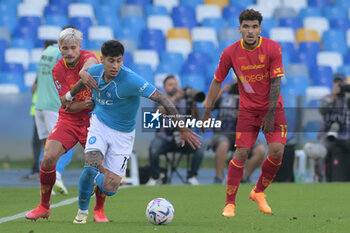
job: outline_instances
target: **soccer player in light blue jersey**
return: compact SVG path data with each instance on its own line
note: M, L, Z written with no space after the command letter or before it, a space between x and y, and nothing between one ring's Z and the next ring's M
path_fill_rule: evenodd
M87 143L85 149L85 166L80 178L79 187L79 208L78 213L73 223L86 223L90 198L95 182L98 186L107 196L111 196L115 194L126 171L129 156L132 152L135 136L135 130L136 116L140 103L140 97L146 97L161 104L165 109L169 115L177 115L177 110L171 101L151 84L134 72L123 65L123 61L124 47L119 41L111 40L104 43L101 49L102 55L100 64L91 67L86 71L90 73L94 80L89 80L92 88L92 98L95 104L90 121L90 126L87 138ZM186 128L179 128L183 147L186 141L192 148L200 147L199 135ZM75 95L86 87L81 79L66 95L61 98L62 103L65 108L69 109L70 103ZM102 168L103 172L99 172Z

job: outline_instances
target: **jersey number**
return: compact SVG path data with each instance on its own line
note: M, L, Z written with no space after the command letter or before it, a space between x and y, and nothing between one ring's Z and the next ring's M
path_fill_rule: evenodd
M282 137L286 138L287 136L287 125L280 125L281 129L281 137L284 138Z

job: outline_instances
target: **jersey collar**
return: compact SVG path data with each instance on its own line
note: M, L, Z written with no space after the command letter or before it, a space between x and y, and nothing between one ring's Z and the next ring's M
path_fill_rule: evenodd
M259 36L258 40L259 39L258 45L253 49L249 49L244 47L243 39L241 39L241 45L242 49L244 49L248 51L253 51L261 46L261 45L263 38L264 37Z
M66 63L65 59L63 57L63 61L66 68L70 69L74 69L77 65L79 62L79 58L77 61L74 65L73 67L69 67Z

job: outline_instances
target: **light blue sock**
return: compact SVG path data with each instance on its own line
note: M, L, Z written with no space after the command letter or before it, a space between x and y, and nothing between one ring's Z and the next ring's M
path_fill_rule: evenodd
M84 168L79 180L79 198L78 202L80 211L81 210L88 210L92 191L93 191L94 183L94 179L98 173L99 170L95 167L91 166L84 166Z
M39 164L38 165L40 166L38 166L40 170L41 164L41 162L44 154L44 150L42 147L40 154L38 162Z
M56 167L56 171L60 173L61 174L62 174L66 166L71 162L73 153L74 153L74 148L71 149L67 152L61 156L57 162Z
M118 190L114 191L108 191L103 188L103 184L104 174L100 173L96 178L96 183L100 189L105 195L110 196L114 195L117 191Z

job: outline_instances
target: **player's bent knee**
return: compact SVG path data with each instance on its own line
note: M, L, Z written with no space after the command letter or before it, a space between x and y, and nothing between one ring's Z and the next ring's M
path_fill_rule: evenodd
M102 153L99 151L90 151L85 153L85 166L90 166L94 167L98 169L100 169L102 163L103 157Z

